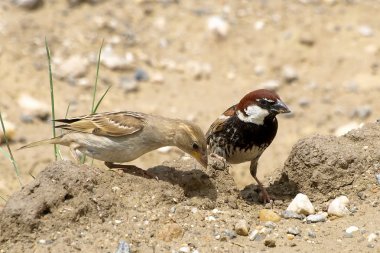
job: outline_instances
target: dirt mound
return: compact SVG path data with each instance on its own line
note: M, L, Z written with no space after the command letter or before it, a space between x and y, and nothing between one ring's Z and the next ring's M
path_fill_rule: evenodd
M376 182L375 173L380 171L380 123L374 123L366 125L360 129L354 130L341 137L325 136L318 135L298 141L293 148L285 164L279 186L283 186L288 185L288 191L295 193L296 191L304 193L308 195L312 201L321 203L342 194L353 197L364 196L366 191L370 190Z
M233 181L226 171L216 170L203 172L192 160L181 160L149 169L148 173L155 178L151 179L133 175L141 169L133 166L128 170L120 171L103 170L96 168L91 168L85 165L78 166L70 162L64 161L53 163L37 176L35 180L10 198L0 216L0 244L9 245L8 251L22 252L38 242L45 245L54 244L54 249L60 252L69 251L76 249L84 249L90 253L103 248L113 252L121 235L130 236L132 241L141 242L141 233L149 234L148 238L156 235L166 238L166 232L156 231L166 223L175 223L169 212L170 208L179 209L188 206L204 209L211 209L223 203L236 202L238 194ZM95 243L91 238L105 238ZM124 226L117 226L122 223L130 225Z

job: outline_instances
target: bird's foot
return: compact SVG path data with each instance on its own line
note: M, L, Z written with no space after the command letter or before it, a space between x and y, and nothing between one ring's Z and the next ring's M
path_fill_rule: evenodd
M268 203L270 203L272 208L273 208L273 200L270 196L265 188L261 185L259 186L261 191L259 195L259 200L264 203L264 205Z

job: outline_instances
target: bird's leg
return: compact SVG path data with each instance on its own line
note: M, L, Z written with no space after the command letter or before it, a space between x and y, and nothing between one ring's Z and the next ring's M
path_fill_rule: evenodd
M256 181L257 182L260 189L261 190L264 204L269 203L272 201L268 193L261 182L259 180L256 175L257 171L257 167L258 165L257 160L252 160L251 163L250 168L250 172L252 176Z
M157 179L158 178L153 175L152 175L147 171L137 167L130 165L116 164L112 162L107 162L107 161L103 163L109 168L112 169L122 169L124 172L132 174L139 174L142 176L150 179L155 178Z

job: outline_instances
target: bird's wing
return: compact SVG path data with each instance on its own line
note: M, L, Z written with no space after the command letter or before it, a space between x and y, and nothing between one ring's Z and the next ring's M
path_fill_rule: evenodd
M228 119L234 115L235 115L236 111L236 105L234 105L229 108L213 122L206 134L206 138L208 142L210 136L215 133L220 131L223 129L224 125Z
M104 136L114 136L112 137L125 136L130 135L139 131L143 129L145 125L145 115L141 113L130 112L124 111L126 112L121 112L101 113L74 118L55 120L58 122L65 123L56 127L60 128L73 131L87 133L91 133L95 135Z

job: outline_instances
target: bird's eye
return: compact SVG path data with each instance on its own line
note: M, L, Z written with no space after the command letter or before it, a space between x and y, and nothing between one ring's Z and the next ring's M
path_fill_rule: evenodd
M198 150L199 149L199 145L197 143L193 143L192 147L194 150Z
M260 99L259 102L260 105L264 107L267 106L268 106L274 103L274 101L266 99Z

